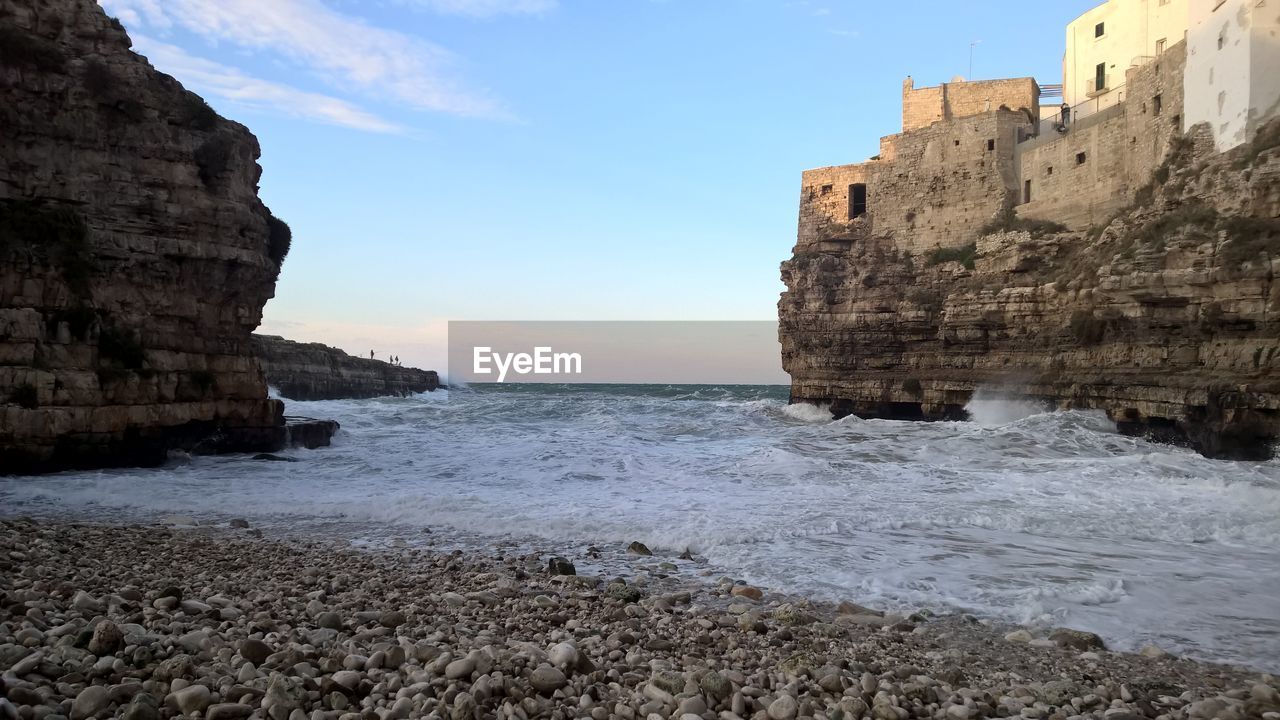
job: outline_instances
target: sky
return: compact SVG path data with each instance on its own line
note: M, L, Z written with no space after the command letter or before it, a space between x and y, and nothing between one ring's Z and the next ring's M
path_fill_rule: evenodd
M899 131L901 82L910 74L919 88L971 74L974 79L1033 76L1043 83L1060 83L1065 24L1098 2L1075 0L1025 4L991 0L881 3L827 0L99 0L128 29L137 51L256 134L262 147L261 198L293 228L293 244L259 332L336 345L356 354L399 355L404 363L433 368L441 359L449 320L776 320L780 269L794 242L801 170L859 161L877 153L879 136Z

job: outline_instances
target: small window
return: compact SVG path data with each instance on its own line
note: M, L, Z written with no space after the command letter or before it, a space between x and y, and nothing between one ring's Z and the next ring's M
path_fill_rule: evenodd
M1096 24L1095 29L1095 37L1098 38L1103 37L1105 33L1105 23L1101 22Z
M833 190L833 185L829 184L825 184L827 185L822 185L820 190L821 194L825 195L831 193Z
M867 186L861 183L849 185L849 218L852 219L863 216L867 213Z
M1102 91L1107 88L1106 69L1106 62L1097 64L1095 71L1095 91Z
M1159 5L1162 6L1169 4L1170 0L1159 0Z
M953 141L955 146L959 146L961 143L959 142L961 141L957 139Z
M1162 96L1158 94L1154 96L1152 101L1153 115L1158 116L1162 113Z
M1024 184L1024 195L1023 202L1027 203L1031 202L1032 194L1032 180L1026 180Z
M1080 152L1076 154L1076 165L1082 165L1086 163L1087 157L1086 152Z
M995 151L995 139L987 139L987 151Z
M1181 132L1182 122L1182 118L1180 114L1173 116L1171 124L1175 132Z
M1048 166L1046 169L1046 175L1050 176L1052 175L1054 170L1053 166Z
M1159 55L1164 53L1166 49L1167 43L1167 38L1162 38L1156 41L1156 54Z

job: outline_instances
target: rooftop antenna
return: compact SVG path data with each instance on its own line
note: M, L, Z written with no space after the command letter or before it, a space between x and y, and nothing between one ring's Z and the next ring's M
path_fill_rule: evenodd
M970 44L969 73L968 78L971 82L973 79L973 71L974 51L976 46L982 42L981 40L973 40Z

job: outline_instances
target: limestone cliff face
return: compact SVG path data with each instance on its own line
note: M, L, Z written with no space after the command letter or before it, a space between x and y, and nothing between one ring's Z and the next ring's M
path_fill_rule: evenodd
M341 350L318 343L299 343L275 336L253 335L253 348L265 371L268 383L288 399L305 401L316 400L369 398L387 396L402 396L435 390L440 387L437 372L392 365L383 361L353 357Z
M1250 145L1218 157L1195 153L1205 142L1182 142L1146 192L1102 229L1087 233L1054 233L1055 228L1011 219L966 249L913 255L888 235L842 236L838 230L797 246L781 272L787 288L779 303L784 368L792 375L792 400L830 404L835 415L927 419L962 418L967 401L979 387L1040 400L1060 408L1101 408L1126 432L1185 442L1213 457L1267 458L1280 434L1280 179L1280 126L1277 122Z
M122 27L91 0L0 0L0 471L17 472L76 467L159 463L174 446L201 451L274 449L284 441L281 402L267 399L266 382L250 348L250 332L258 325L288 247L288 229L258 200L258 141L242 126L218 116L197 96L135 54Z

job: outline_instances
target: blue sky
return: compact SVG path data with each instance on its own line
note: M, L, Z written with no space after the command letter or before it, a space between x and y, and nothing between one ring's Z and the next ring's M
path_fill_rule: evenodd
M877 151L879 136L899 130L901 81L910 73L921 87L969 73L970 41L976 45L974 78L1033 75L1042 82L1060 82L1065 24L1096 3L1073 0L1026 4L993 1L892 3L775 0L100 0L110 13L121 18L140 52L208 100L220 113L249 125L262 144L262 198L294 231L294 243L261 330L363 352L400 353L408 363L435 364L446 320L771 320L781 290L777 267L793 246L801 169L863 160Z

